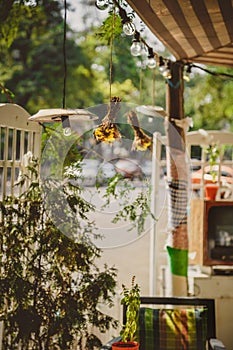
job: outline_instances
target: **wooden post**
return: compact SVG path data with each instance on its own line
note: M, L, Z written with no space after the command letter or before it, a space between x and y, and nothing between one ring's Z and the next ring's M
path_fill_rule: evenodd
M179 120L184 119L183 82L183 66L178 62L171 63L171 70L172 78L167 80L167 90L166 107L168 117L165 126L167 138L167 174L168 196L168 227L169 237L167 247L169 257L171 282L171 293L175 296L184 296L188 294L188 285L187 281L188 273L188 243L187 220L188 181L188 174L185 153L185 130L180 125Z

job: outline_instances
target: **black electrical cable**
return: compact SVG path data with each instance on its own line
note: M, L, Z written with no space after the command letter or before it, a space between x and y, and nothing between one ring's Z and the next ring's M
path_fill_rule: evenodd
M66 48L66 40L67 22L67 2L68 1L64 0L64 22L63 39L63 60L64 68L63 66L64 71L63 84L63 102L62 104L64 109L66 106L66 87L67 69L67 65Z

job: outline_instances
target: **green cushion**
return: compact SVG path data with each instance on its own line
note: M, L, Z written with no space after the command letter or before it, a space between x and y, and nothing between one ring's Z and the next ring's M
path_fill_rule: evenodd
M139 322L139 328L140 350L205 350L206 346L207 328L207 308L165 309L156 309L140 307Z

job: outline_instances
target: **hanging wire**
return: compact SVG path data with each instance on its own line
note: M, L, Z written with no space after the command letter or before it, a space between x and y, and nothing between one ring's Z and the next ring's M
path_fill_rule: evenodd
M62 105L64 109L66 106L66 88L67 70L67 65L66 48L66 44L67 20L67 2L68 1L64 0L64 20L63 37L63 68L64 72L63 81L63 98Z
M191 64L193 68L194 67L198 69L202 70L211 75L223 78L233 78L233 75L231 74L225 73L215 72L203 67L199 66L195 64Z
M142 104L142 94L143 78L143 66L142 68L143 62L141 61L140 69L139 84L139 103Z
M112 94L112 89L113 71L113 50L114 32L115 27L116 13L115 9L116 11L115 5L113 10L112 29L112 34L110 40L110 59L109 76L109 99L111 102Z
M155 69L152 69L152 105L155 105L155 78L156 76Z
M112 55L113 47L113 39L111 36L110 43L110 59L109 76L109 99L111 102L112 92L112 83L113 67L112 69L113 61L113 56L112 58L113 54Z

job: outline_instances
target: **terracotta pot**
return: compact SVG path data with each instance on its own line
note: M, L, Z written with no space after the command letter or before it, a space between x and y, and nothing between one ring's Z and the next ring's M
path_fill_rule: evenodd
M208 200L215 200L216 196L219 186L214 184L210 184L205 186L205 199Z
M118 350L123 348L125 350L138 350L139 348L139 343L135 342L116 342L112 344L112 350Z

